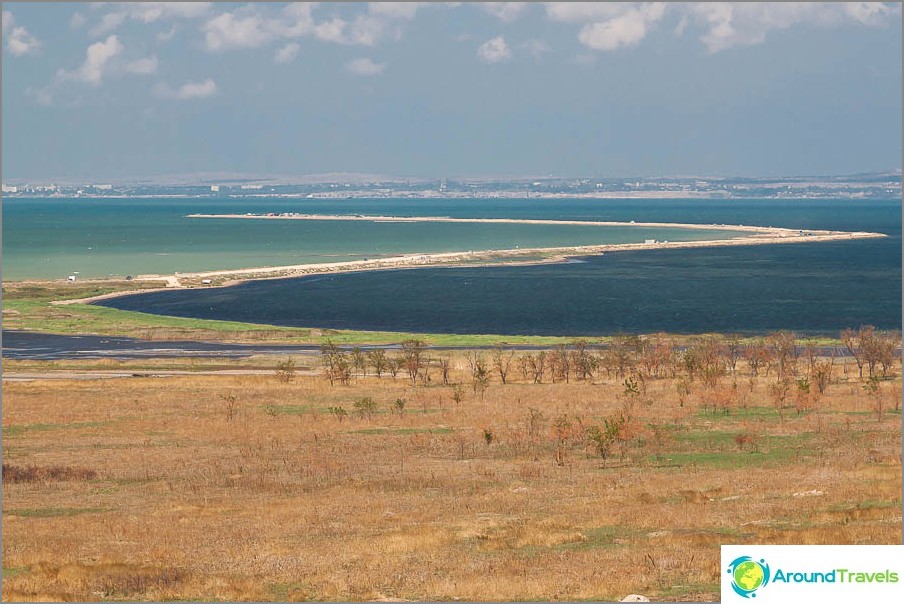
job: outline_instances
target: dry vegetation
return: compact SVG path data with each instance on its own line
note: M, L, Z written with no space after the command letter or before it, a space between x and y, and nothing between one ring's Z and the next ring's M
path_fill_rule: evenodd
M334 375L304 375L285 363L266 376L195 376L3 383L3 597L7 600L99 599L416 600L620 599L631 592L668 600L717 600L720 543L900 543L901 530L901 361L865 369L861 380L857 361L797 353L778 337L735 351L730 341L702 340L683 352L658 339L624 339L602 353L578 346L545 352L543 374L535 374L540 354L500 350L446 353L420 350L417 367L407 353L391 354L378 379L370 363L328 348L323 369Z

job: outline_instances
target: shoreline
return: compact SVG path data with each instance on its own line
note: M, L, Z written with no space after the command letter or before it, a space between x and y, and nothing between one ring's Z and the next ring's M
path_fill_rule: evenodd
M573 224L595 226L622 226L691 228L703 230L736 230L752 233L738 238L693 241L611 244L534 248L405 254L383 258L337 262L215 270L168 275L152 274L135 276L134 281L166 281L165 287L121 291L83 298L52 301L52 305L85 304L124 296L177 289L212 288L228 287L253 280L291 278L325 274L451 266L483 267L509 265L522 266L565 262L571 257L596 255L609 252L782 244L833 241L888 237L883 233L815 230L803 231L783 228L737 225L704 225L700 224L597 222L515 219L460 219L440 217L418 217L410 218L312 215L267 216L253 215L196 215L189 217L297 220L349 220L368 221L381 220L421 222L481 222L547 224ZM541 256L519 261L522 256ZM93 279L86 281L103 282L111 279Z
M448 223L528 224L532 225L616 227L664 228L699 230L725 230L789 236L798 234L799 230L777 227L767 227L747 225L707 224L695 223L600 221L500 218L457 218L445 216L409 216L360 215L314 214L290 213L272 214L207 214L196 213L186 215L186 218L209 219L243 219L328 221L355 221L401 223L437 222ZM806 230L813 234L829 234L835 232L823 230Z

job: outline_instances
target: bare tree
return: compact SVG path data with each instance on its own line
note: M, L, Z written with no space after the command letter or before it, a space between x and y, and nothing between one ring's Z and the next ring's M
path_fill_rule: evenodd
M725 353L727 364L733 374L736 372L737 362L742 358L744 351L744 347L742 343L742 338L736 334L728 334L725 339Z
M492 360L494 368L500 376L501 381L504 386L507 382L507 377L512 359L514 355L514 351L506 348L504 343L499 343L493 348L492 355Z
M388 360L384 349L377 348L367 351L367 358L371 366L372 366L377 377L380 378L383 372L387 370L388 366Z
M448 358L441 358L439 361L440 365L442 380L442 385L449 385L449 375L451 367L451 360Z
M420 340L414 339L410 339L402 342L401 361L401 365L408 374L411 380L412 386L416 385L418 376L423 366L423 355L426 349L426 343Z
M472 381L472 387L475 393L482 397L486 390L489 384L489 378L490 374L485 361L479 353L475 351L470 351L466 356L471 373Z
M352 362L356 374L366 378L367 366L367 359L365 354L360 347L354 347L351 352Z
M772 361L776 368L779 379L783 379L789 375L795 373L797 356L798 356L796 336L791 332L785 330L768 334L766 338L766 346L770 350Z
M571 364L576 377L581 380L592 379L593 373L596 369L598 365L598 361L589 348L589 342L584 339L576 339L571 342Z
M770 354L768 349L761 340L758 339L744 349L744 357L750 369L752 376L758 376L760 368L766 369L768 374L768 368L770 361Z
M845 328L840 335L842 341L849 352L853 356L858 367L859 379L863 380L864 354L863 341L871 338L875 330L874 326L862 326L856 331L851 328Z

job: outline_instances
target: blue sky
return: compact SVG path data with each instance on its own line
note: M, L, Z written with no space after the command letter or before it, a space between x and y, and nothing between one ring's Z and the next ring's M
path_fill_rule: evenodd
M4 181L27 179L131 179L206 172L283 175L343 172L430 177L736 175L838 174L902 167L902 29L900 4L874 3L290 3L3 3L2 170Z

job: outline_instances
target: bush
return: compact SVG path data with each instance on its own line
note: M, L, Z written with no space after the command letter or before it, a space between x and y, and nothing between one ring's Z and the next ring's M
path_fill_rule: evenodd
M295 362L292 358L286 359L288 360L278 362L276 366L277 367L275 375L278 380L283 383L289 383L294 379L296 372L296 366Z
M365 397L353 403L356 412L360 417L369 418L377 411L377 403L370 397Z

